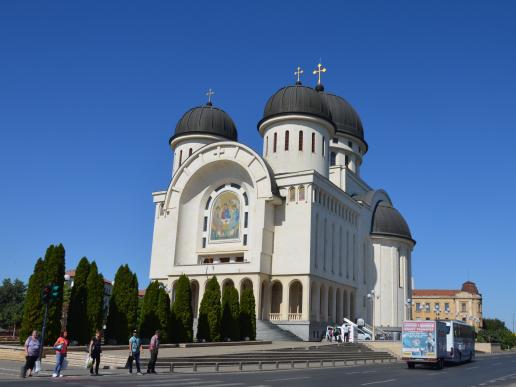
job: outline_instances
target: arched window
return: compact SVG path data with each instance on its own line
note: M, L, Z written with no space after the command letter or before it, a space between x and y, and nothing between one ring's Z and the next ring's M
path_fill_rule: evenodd
M190 149L189 147L189 156L191 156L193 152L191 147Z
M241 223L240 225L241 202L239 197L236 192L228 190L220 193L213 202L210 213L210 241L216 241L235 240L241 238Z
M347 167L349 164L349 156L347 155L345 155L345 166Z
M289 149L289 131L287 130L285 134L285 151L288 151Z
M315 153L315 133L312 133L312 145L311 143L312 147L311 145L312 151L312 153Z
M273 140L273 152L275 153L277 149L277 133L274 133Z
M269 155L268 154L268 136L266 137L265 152L265 156Z
M302 151L303 149L303 131L299 131L298 147L299 151Z
M181 166L182 162L182 150L180 150L179 162L179 166Z
M295 192L295 188L293 187L292 186L289 190L289 201L291 202L295 202L295 196L296 198Z
M305 201L305 190L304 186L300 186L302 187L299 187L299 194L298 192L299 197L299 201Z

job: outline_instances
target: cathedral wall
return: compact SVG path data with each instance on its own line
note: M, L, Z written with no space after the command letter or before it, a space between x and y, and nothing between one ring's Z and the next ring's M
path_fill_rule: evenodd
M198 150L204 146L211 143L218 141L222 141L224 139L215 135L198 134L194 135L184 135L177 139L172 143L174 150L173 164L172 175L174 175L178 168L191 156Z

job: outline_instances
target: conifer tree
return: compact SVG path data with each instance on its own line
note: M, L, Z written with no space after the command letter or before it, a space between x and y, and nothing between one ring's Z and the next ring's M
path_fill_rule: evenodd
M209 342L220 341L221 311L221 298L220 287L215 276L214 276L207 282L206 290L203 296L199 312L198 328L197 333L197 338L200 342L205 341Z
M171 315L170 298L164 287L165 286L160 286L159 289L158 297L157 314L160 324L161 342L166 343L170 342L170 336L169 336L171 320Z
M44 262L45 284L56 284L59 288L59 293L57 299L50 303L48 307L47 327L45 337L45 344L53 344L59 336L61 329L61 325L63 298L64 279L65 269L65 250L62 244L57 245L59 246L50 245L46 252Z
M76 268L71 290L69 307L68 312L67 325L68 335L71 340L77 340L79 344L84 344L88 343L90 338L89 319L87 308L87 300L88 294L87 281L90 270L90 264L87 258L83 257L79 262Z
M228 286L224 288L222 296L222 312L221 335L222 340L229 340L236 341L240 340L240 331L239 327L240 309L238 297L238 291L232 286Z
M255 301L254 294L252 289L245 289L241 291L240 308L240 320L241 338L245 340L247 337L251 340L256 340L256 320Z
M91 264L86 284L87 292L87 309L86 307L88 322L88 333L90 338L94 335L96 330L100 330L102 328L103 316L104 294L104 280L102 275L98 273L98 269L94 260Z
M35 265L33 273L30 277L28 284L27 294L24 307L22 323L20 333L20 341L23 343L33 330L41 330L43 318L42 290L45 285L45 280L44 263L42 258L39 258Z
M108 317L107 322L107 328L106 337L115 341L120 344L125 343L129 339L131 331L137 327L138 295L138 282L135 274L132 273L127 264L119 267L115 277L112 296L111 297Z
M149 284L146 290L141 309L140 325L139 329L140 337L150 339L154 333L155 330L160 328L160 323L159 318L157 312L157 308L159 296L159 288L160 286L158 281L154 281Z
M192 297L190 281L184 273L179 278L176 284L176 292L174 304L172 306L172 314L174 318L174 341L179 342L192 342L193 338L193 320Z

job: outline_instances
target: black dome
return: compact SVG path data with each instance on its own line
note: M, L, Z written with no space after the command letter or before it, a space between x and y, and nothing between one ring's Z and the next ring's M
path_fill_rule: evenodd
M322 94L312 88L300 85L285 86L279 90L269 98L265 107L262 120L258 124L258 128L267 119L278 115L295 114L300 114L314 116L324 119L333 124L331 113L324 98L320 95Z
M374 211L371 229L371 235L392 236L412 240L410 241L415 242L412 237L409 227L407 223L398 210L394 208L385 201L380 201L377 205Z
M323 93L325 99L331 113L332 119L336 126L338 132L348 134L358 138L365 143L362 123L358 114L350 104L344 99L342 97L327 93Z
M238 136L236 127L233 121L229 115L221 109L208 105L205 105L193 108L186 112L176 125L175 131L174 135L170 138L170 142L182 135L199 133L197 134L211 134L223 137L229 140L237 141Z

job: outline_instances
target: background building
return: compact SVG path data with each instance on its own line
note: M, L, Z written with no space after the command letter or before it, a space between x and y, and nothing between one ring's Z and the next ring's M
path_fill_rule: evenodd
M414 289L412 293L412 319L429 320L437 319L452 320L459 320L464 321L472 325L477 329L482 328L482 297L477 288L474 282L466 281L460 290L430 289Z

